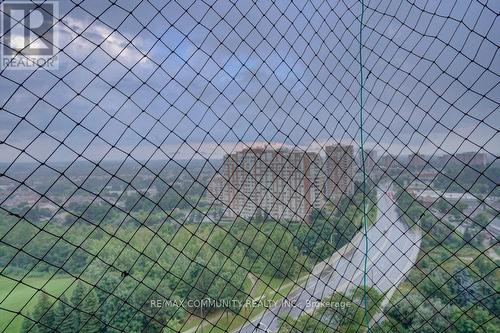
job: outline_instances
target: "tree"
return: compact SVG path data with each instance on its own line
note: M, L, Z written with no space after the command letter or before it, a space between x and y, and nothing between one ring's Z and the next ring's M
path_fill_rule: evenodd
M450 203L444 199L442 198L441 198L436 202L435 206L438 210L440 212L443 214L446 214L451 208L452 207Z
M300 268L298 262L300 259L299 253L296 247L292 246L292 237L288 231L275 229L270 236L270 239L266 243L264 247L265 258L269 264L266 269L270 269L270 272L274 272L274 277L284 278L287 277L296 277L299 273Z
M386 313L391 318L402 325L406 329L411 328L412 324L415 319L416 310L419 304L423 303L423 299L420 295L414 294L410 294L399 301L394 304L398 304L398 306L393 306L388 309Z
M432 298L424 301L416 310L416 314L412 323L412 332L419 333L426 333L445 332L450 324L450 307L442 302L440 299L432 299Z
M215 277L213 273L206 268L206 262L199 258L198 262L192 262L187 272L186 277L186 283L183 287L183 296L190 300L201 300L207 297L208 292L212 282ZM201 315L205 315L210 309L202 307L192 309Z
M34 322L30 319L28 318L33 317L28 313L26 318L24 318L20 331L21 333L36 332L31 328L34 326Z
M129 295L122 291L119 291L117 296L113 295L110 296L103 305L100 311L102 314L102 318L105 323L101 328L101 331L111 333L125 332L136 333L143 332L144 315L129 304L137 304L133 296L128 299ZM127 303L126 303L119 298L127 299Z
M485 229L488 225L490 223L490 219L488 218L486 214L482 213L480 214L479 214L475 217L475 221L481 228Z
M82 302L85 296L86 290L84 286L81 282L78 282L72 294L71 298L71 302L74 308L74 309L70 315L70 322L72 323L74 331L79 331L81 327L81 323L80 319L81 315L80 307L82 306Z
M457 220L461 220L465 218L465 211L467 210L468 206L466 203L460 201L458 202L457 202L451 210L450 212L454 217Z
M71 321L71 308L68 304L69 302L64 295L57 302L57 306L55 307L54 314L54 323L58 326L57 331L61 333L73 333L73 325Z
M455 296L455 302L458 306L463 307L467 306L469 303L473 302L476 295L477 290L477 286L471 276L469 269L457 267L453 271L453 277L448 286L453 296Z
M81 333L95 333L99 332L100 328L100 322L96 316L96 313L99 308L99 302L96 294L94 290L90 291L82 302L80 317L80 322L82 326Z
M264 217L264 213L262 209L261 208L257 208L255 215L253 219L254 222L258 224L263 223L265 221Z
M46 293L42 292L40 299L36 305L33 314L33 318L36 322L32 328L30 332L43 333L49 333L53 331L51 328L54 323L54 312L51 308L52 304L49 297Z
M482 308L478 307L470 307L467 311L463 312L459 307L454 307L452 312L451 321L453 324L453 328L452 332L461 333L466 333L485 332L496 333L500 332L500 320L494 317Z

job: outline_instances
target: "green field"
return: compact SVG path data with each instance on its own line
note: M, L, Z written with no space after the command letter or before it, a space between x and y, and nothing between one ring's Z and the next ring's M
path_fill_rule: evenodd
M0 310L0 331L8 333L18 333L24 318L20 315L16 315L15 311L24 314L32 310L37 301L39 294L38 289L42 289L48 294L54 296L60 296L67 289L72 289L73 278L58 278L50 279L47 284L48 277L24 278L21 283L7 278L2 276L0 278L0 300L2 307Z

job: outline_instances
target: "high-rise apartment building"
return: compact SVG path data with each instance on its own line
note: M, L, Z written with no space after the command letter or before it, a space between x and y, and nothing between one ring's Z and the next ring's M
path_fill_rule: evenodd
M338 184L343 190L332 190L334 196L344 194L352 194L355 186L352 182L354 163L344 161L345 157L350 160L353 158L353 148L347 148L348 154L344 157L334 153L335 163L330 163L321 157L319 153L306 151L299 148L286 148L267 145L252 147L226 155L219 173L211 181L208 188L208 199L224 206L224 215L230 217L237 217L250 218L268 215L276 220L309 220L310 214L313 208L321 209L330 195L327 195L327 174L331 171L330 189L335 188L334 184ZM339 172L343 167L346 172Z
M326 156L325 161L326 178L325 187L325 195L327 199L333 201L335 204L344 195L349 196L353 195L355 190L354 183L354 177L356 170L356 165L354 157L354 149L352 145L347 145L335 144L337 145L325 146L325 152Z

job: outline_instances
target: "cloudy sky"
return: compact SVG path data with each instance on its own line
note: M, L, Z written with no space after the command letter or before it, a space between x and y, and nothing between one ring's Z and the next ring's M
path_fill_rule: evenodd
M138 160L150 159L219 157L235 148L255 142L276 142L316 149L329 142L359 143L360 79L359 57L360 5L359 1L239 1L235 4L225 1L150 1L146 2L83 0L78 7L71 2L60 2L54 29L57 39L59 70L0 70L0 161L71 161L79 156L94 161L104 158L121 160L129 155ZM428 154L482 149L495 156L500 151L499 22L500 2L454 1L379 1L365 1L362 56L364 84L365 133L367 146L396 153L418 151Z

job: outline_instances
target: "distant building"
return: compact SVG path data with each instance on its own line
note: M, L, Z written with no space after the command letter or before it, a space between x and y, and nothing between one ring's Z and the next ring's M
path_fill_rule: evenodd
M424 169L428 164L428 162L423 154L415 153L409 156L409 158L408 166L411 170L416 171L420 171Z
M225 156L220 175L214 177L209 186L210 198L228 207L224 216L249 218L268 215L275 219L300 220L308 219L313 207L321 208L321 190L317 187L320 183L317 179L321 170L319 154L297 149L278 148L270 146L263 147L252 147Z
M208 201L217 203L221 203L224 201L222 197L224 189L226 183L224 178L223 176L219 174L215 174L208 184L207 199Z
M460 153L455 155L458 160L462 163L469 166L473 167L482 168L486 165L487 161L486 155L485 153L473 152L466 152L464 153Z
M396 167L397 162L395 157L389 154L386 154L382 156L381 157L378 164L383 170L387 170L392 167L392 168Z
M448 163L452 163L450 161L453 157L452 155L448 154L443 154L445 155L441 155L434 157L433 162L434 166L440 169L442 169L448 165Z
M467 165L471 167L481 169L485 167L487 163L487 156L485 153L473 152L467 152L463 153L459 153L454 155L448 154L443 155L438 157L438 165L441 167L458 167L462 168Z
M325 194L327 199L336 202L343 196L352 196L355 190L354 183L354 176L356 171L356 167L354 157L354 149L352 145L346 145L336 144L338 145L325 146L325 152L326 156L325 163L326 178L325 187Z
M208 187L207 199L224 207L224 216L249 218L269 216L277 220L308 221L313 208L321 209L327 200L338 201L342 195L352 195L354 191L353 177L354 173L353 146L330 146L325 148L327 157L323 159L318 152L310 152L297 148L287 148L268 145L247 148L225 156L220 171L211 180Z

